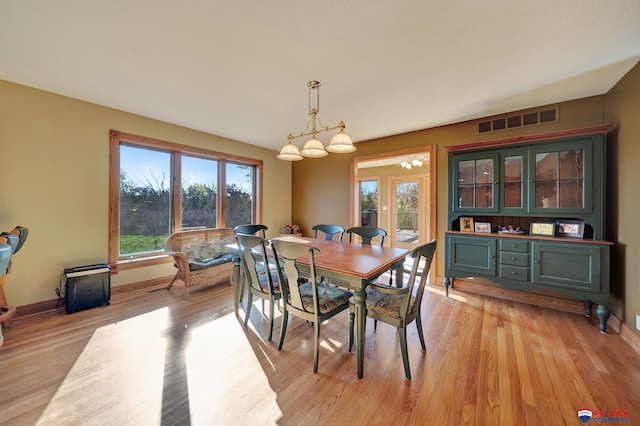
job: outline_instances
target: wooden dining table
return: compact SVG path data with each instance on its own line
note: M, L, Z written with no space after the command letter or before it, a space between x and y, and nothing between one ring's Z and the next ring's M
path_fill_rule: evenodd
M403 265L405 258L409 253L408 249L393 247L385 247L347 242L341 242L319 239L300 237L285 237L276 238L292 241L304 242L317 247L321 252L315 256L316 277L322 276L330 283L353 291L355 303L357 374L359 379L363 379L364 363L364 335L366 315L365 303L366 297L365 290L368 284L385 272L391 269L396 270L396 278L398 283L403 283ZM309 256L298 258L297 260L301 275L309 274Z

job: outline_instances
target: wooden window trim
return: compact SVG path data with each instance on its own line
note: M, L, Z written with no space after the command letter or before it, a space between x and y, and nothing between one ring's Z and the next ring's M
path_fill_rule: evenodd
M109 163L109 233L108 260L112 273L116 273L120 270L167 263L172 261L171 257L160 253L128 259L119 256L119 174L120 170L119 155L120 143L124 142L136 146L165 150L174 154L175 164L172 165L174 173L181 173L181 155L186 154L219 161L218 174L222 180L225 176L227 162L239 163L254 166L256 170L254 181L255 210L252 215L256 218L256 222L262 222L262 186L263 161L201 148L135 135L114 130L110 130ZM179 179L174 179L171 189L173 202L172 207L173 229L175 233L181 228L180 217L181 203L180 197L173 194L180 194L181 190ZM222 208L218 208L217 223L224 224L226 216L225 203L227 197L223 195Z

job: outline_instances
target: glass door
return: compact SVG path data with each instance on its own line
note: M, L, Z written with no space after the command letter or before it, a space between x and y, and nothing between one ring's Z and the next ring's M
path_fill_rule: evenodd
M390 180L391 212L390 211L391 229L390 235L392 246L411 249L428 241L429 220L428 215L428 177L423 175L394 176Z

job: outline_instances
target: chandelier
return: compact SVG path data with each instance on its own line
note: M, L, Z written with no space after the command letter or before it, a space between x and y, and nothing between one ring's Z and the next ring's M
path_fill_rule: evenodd
M320 119L316 117L319 112L319 94L320 82L313 80L307 83L309 94L309 114L311 118L307 124L307 128L298 135L289 134L288 138L288 142L281 150L277 157L279 159L289 161L296 161L301 160L305 157L312 158L319 158L328 155L328 152L337 153L348 153L357 150L350 137L344 132L345 124L341 121L335 127L322 126ZM339 131L331 140L329 145L325 148L321 141L317 139L317 134L324 132L329 131L339 129ZM301 137L312 136L304 145L302 150L298 150L297 146L292 141ZM315 106L316 107L312 107L312 97L315 97ZM315 91L315 96L311 94Z
M423 165L423 161L420 160L416 158L409 158L405 160L403 160L400 164L400 166L406 169L410 169L413 167L420 167Z

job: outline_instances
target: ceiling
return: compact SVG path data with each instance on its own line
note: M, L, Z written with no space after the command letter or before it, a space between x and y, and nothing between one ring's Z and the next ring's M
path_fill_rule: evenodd
M397 1L343 0L311 1L153 0L1 0L0 5L0 79L16 83L272 149L279 149L290 135L304 131L308 118L308 80L321 81L319 117L325 126L335 126L341 119L355 142L605 93L640 60L640 0L544 0L523 2L508 0L413 0Z

